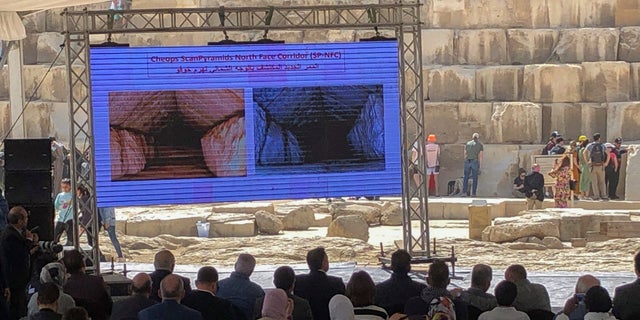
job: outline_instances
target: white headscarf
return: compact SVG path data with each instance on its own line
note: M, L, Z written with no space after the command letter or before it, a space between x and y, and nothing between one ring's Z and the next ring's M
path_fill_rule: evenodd
M354 320L354 308L352 303L349 298L343 295L339 294L332 297L329 303L330 319L333 320Z

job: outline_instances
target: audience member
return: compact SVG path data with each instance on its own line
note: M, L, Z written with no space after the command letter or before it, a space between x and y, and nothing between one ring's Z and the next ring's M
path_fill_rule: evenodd
M329 302L335 294L345 294L345 287L343 282L340 278L327 275L329 268L329 260L324 248L320 247L308 251L306 259L310 272L305 275L300 275L296 276L296 285L294 289L294 294L308 301L311 307L314 320L329 320Z
M29 316L29 320L58 320L62 319L62 315L57 312L58 300L60 295L60 291L57 285L53 283L43 283L38 292L37 304L39 309L40 310Z
M635 320L640 319L640 299L636 298L640 296L640 250L634 255L634 269L635 273L638 278L634 282L617 287L614 292L613 307L613 314L620 320Z
M495 296L487 292L491 284L492 278L492 269L490 266L483 264L478 264L473 267L471 277L471 286L467 289L460 292L460 300L465 302L470 307L476 308L480 313L491 310L497 306L497 302ZM456 295L458 290L452 290L452 295Z
M99 320L108 319L112 309L112 301L107 289L106 285L102 277L86 274L84 260L82 254L76 249L64 252L63 261L69 275L67 281L63 287L65 293L69 294L74 300L77 306L83 307L89 312L89 316L94 320Z
M350 300L345 296L341 294L336 294L329 300L328 307L329 312L330 320L355 320L354 308Z
M439 197L438 178L440 169L440 164L439 160L440 156L440 146L436 142L436 134L429 134L427 139L427 143L425 146L425 162L427 182L427 189L429 189L429 180L432 174L435 188L435 196Z
M63 319L64 320L88 320L90 319L89 314L84 308L80 307L75 307L70 309L64 314Z
M376 285L375 295L375 304L385 309L388 314L392 315L403 311L405 303L412 297L419 296L426 285L412 280L408 274L411 270L411 257L407 251L401 249L394 252L391 257L391 268L393 272L390 278Z
M587 320L616 320L616 318L610 314L612 306L612 301L608 291L604 288L598 285L592 287L586 292L585 297L585 304L588 312L585 314L584 319Z
M255 319L254 310L257 299L264 296L264 292L258 284L250 281L250 277L254 270L256 263L255 258L249 254L240 254L238 257L234 267L234 270L228 278L224 279L219 282L217 295L222 298L227 300L233 304L237 310L241 312L240 316L244 319L251 320Z
M517 286L513 283L504 279L494 289L497 305L497 306L490 311L487 311L481 314L478 320L530 320L529 316L525 313L517 310L513 306L514 301L516 300L516 296L519 294Z
M110 320L130 320L137 319L138 312L151 306L156 304L157 302L149 298L151 293L152 281L149 275L145 273L138 273L132 280L132 286L131 288L132 292L131 296L125 299L114 302Z
M160 285L160 289L162 298L162 302L154 305L142 310L138 313L138 320L202 320L203 318L200 312L179 304L185 293L183 279L177 275L170 274L164 277Z
M73 237L73 220L74 216L72 202L73 195L71 191L71 180L66 178L61 180L60 185L61 192L58 193L54 201L55 210L57 214L57 218L54 231L54 242L59 242L62 234L64 231L66 234L66 241L65 245L70 246L74 244L72 243Z
M512 195L517 198L524 198L525 196L525 190L524 182L526 175L526 170L522 168L521 167L518 171L518 176L514 179L513 184L512 191Z
M605 179L605 168L608 164L609 160L609 152L600 140L600 133L595 133L593 136L593 141L587 146L583 152L584 157L587 161L591 175L591 186L593 193L593 200L597 200L601 199L604 201L608 200Z
M63 287L66 282L67 274L64 265L58 262L52 262L43 267L40 273L40 280L41 284L54 283L59 289L59 297L57 301L57 305L56 312L63 316L70 308L76 307L75 302L71 296L63 292ZM35 314L39 309L37 301L39 294L37 291L30 299L28 305L28 315Z
M422 291L420 296L409 299L405 305L404 313L411 317L427 315L431 317L433 311L455 313L449 316L454 317L457 319L467 319L467 304L458 299L455 300L447 289L450 282L448 266L442 260L436 260L430 265L428 273L427 282L428 286Z
M284 290L276 288L267 290L264 297L264 303L261 312L263 320L287 320L291 317L293 310L293 301L289 298Z
M276 288L284 290L289 298L293 301L294 305L292 317L293 320L313 320L313 317L310 306L308 301L293 294L293 290L295 286L295 274L293 269L288 266L281 266L276 269L274 273L273 283ZM261 311L263 306L263 299L259 298L256 303L256 314L261 315Z
M556 140L556 144L549 152L550 155L555 155L564 154L566 151L566 147L564 146L565 142L564 143L564 138L560 137L557 137Z
M217 289L219 276L217 271L214 267L206 266L199 269L195 283L196 289L187 294L182 301L182 304L200 312L205 320L230 320L235 318L233 311L233 307L230 302L215 296Z
M592 287L600 285L600 281L592 275L584 275L579 277L575 288L575 294L566 301L563 309L558 313L557 320L582 320L587 312L584 298L587 291Z
M544 176L540 172L540 165L536 163L537 164L533 164L531 173L525 177L524 183L525 189L525 195L527 198L527 210L538 209L542 209L542 203L544 200L545 195L544 188Z
M541 154L544 155L549 155L550 152L556 144L556 139L560 138L561 136L559 132L557 131L553 131L551 134L549 139L547 143L543 149Z
M508 267L505 272L505 278L506 280L514 283L517 287L517 297L513 303L513 307L520 311L527 312L534 310L540 310L551 311L550 299L546 289L543 285L530 282L527 278L527 273L524 267L516 264Z
M351 301L354 308L355 319L364 320L371 320L388 319L388 315L384 308L374 305L375 291L375 285L369 274L365 271L358 271L353 273L346 287L346 295Z
M167 250L160 250L154 257L154 267L155 271L150 274L152 281L152 286L150 298L158 302L161 301L160 295L159 291L161 282L167 275L172 274L175 267L175 258L171 251ZM179 276L183 281L183 288L187 294L191 291L190 280L189 278Z

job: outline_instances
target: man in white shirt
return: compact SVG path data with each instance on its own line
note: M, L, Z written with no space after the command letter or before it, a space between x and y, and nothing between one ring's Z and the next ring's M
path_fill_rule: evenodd
M496 297L498 306L493 309L493 310L482 313L478 319L479 320L530 320L529 316L526 313L516 310L512 305L517 295L517 286L512 282L504 280L499 283L495 288L494 292Z

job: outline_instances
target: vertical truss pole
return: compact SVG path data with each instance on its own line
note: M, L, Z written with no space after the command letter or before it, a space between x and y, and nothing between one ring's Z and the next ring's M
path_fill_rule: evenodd
M428 184L424 153L425 137L422 80L420 8L416 5L396 8L399 21L411 22L396 29L398 40L399 38L401 94L402 143L401 148L402 170L403 238L404 248L414 257L430 257L428 205ZM414 146L418 153L416 170L420 179L419 185L412 189L414 178L409 166L412 162L411 157ZM415 232L412 227L412 221L416 220L419 224L419 232Z
M89 19L87 12L81 16L72 16L65 13L64 28L66 32L65 45L67 60L67 75L69 90L69 103L71 166L71 184L73 193L81 184L91 192L87 202L75 197L73 198L74 222L73 226L74 246L82 252L79 242L81 227L86 234L88 239L92 239L93 246L86 256L93 264L95 274L100 274L99 243L98 235L99 225L95 193L95 167L93 156L93 138L91 124L92 119L89 74L88 64L89 60L89 50L90 40L88 31L81 35L72 35L67 31L71 29L77 29L79 24L86 29ZM86 226L81 223L79 217L80 211L91 216ZM84 170L78 170L83 165L88 166L88 173Z

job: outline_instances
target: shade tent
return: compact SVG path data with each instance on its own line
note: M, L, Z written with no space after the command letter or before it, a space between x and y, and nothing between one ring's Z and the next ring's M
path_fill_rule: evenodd
M20 40L26 38L26 31L18 12L36 11L76 6L85 5L94 3L107 2L104 0L5 0L0 2L0 40L7 41Z

